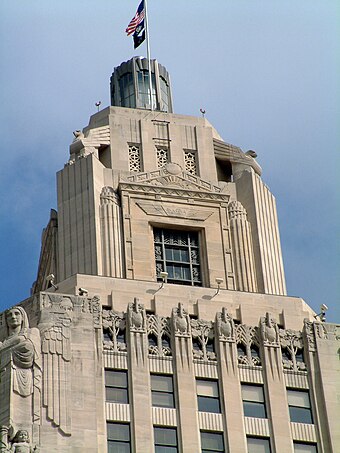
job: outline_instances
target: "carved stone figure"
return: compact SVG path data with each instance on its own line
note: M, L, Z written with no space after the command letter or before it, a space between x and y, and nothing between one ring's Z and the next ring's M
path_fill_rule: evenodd
M125 338L126 326L126 322L124 313L113 310L103 310L102 317L103 331L104 335L103 344L103 348L106 350L112 350L115 352L126 352L127 348Z
M27 315L23 307L17 306L6 311L5 316L7 331L7 336L3 343L0 343L0 364L1 369L6 367L11 361L12 365L12 378L13 386L12 390L21 396L26 397L33 394L34 386L34 369L41 370L40 355L40 336L38 328L29 328L29 324Z
M141 305L138 298L134 298L134 302L131 304L129 304L129 317L130 327L131 331L145 331L146 329L146 316L144 308L142 304Z
M306 365L304 361L303 352L303 343L302 332L289 329L288 330L280 329L280 339L282 354L283 368L287 370L300 371L306 371Z
M234 338L234 322L232 316L230 315L225 307L223 307L221 312L217 313L216 316L216 321L217 331L220 338L220 339L227 340L233 340Z
M39 447L31 445L30 438L28 431L24 429L19 429L13 437L13 427L7 428L9 427L1 426L0 429L0 453L39 453Z
M177 308L174 308L172 312L174 328L175 330L175 335L182 335L186 336L189 335L190 320L189 316L185 310L184 311L183 304L179 303Z
M214 349L214 334L213 323L210 321L199 320L193 319L191 322L191 330L193 341L193 357L196 359L201 359L207 361L212 360L216 360L216 355Z
M278 345L279 343L279 329L276 322L274 320L269 312L267 312L265 317L262 317L260 321L260 327L261 335L265 345Z

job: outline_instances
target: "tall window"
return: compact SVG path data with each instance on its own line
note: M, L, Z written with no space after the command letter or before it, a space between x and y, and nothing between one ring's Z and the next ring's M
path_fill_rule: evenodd
M248 453L271 453L270 444L270 442L268 438L254 437L247 437L247 443Z
M203 412L207 412L220 413L221 411L220 405L218 385L217 381L212 380L196 379L197 394L198 406L198 410Z
M298 442L294 442L294 453L317 453L317 448L316 444L312 443L306 443Z
M264 397L263 386L258 385L254 385L242 384L241 388L242 392L243 408L244 412L244 416L249 417L266 418L266 413L265 402Z
M106 369L105 372L105 383L106 397L106 401L115 403L119 403L128 404L128 390L127 371L121 371Z
M140 97L140 105L144 108L151 108L150 101L150 94L149 75L149 71L140 71L136 74L138 74L138 93ZM152 83L152 98L153 108L156 108L156 98L155 79L155 75L153 72L151 77Z
M169 87L166 81L163 77L160 76L159 80L160 84L161 96L161 110L167 112L169 111L169 101L170 103L169 95L169 91L170 93Z
M131 453L130 442L130 428L128 424L119 423L115 423L107 422L107 435L108 449L108 453Z
M167 375L151 374L151 382L152 404L153 406L169 408L175 408L174 400L173 383L173 379L171 375Z
M310 403L309 392L302 390L294 390L288 389L287 393L290 417L291 422L296 422L309 424L313 424L312 413Z
M121 100L121 104L123 107L136 108L135 101L134 84L133 80L133 76L131 72L123 75L119 80L119 85Z
M201 445L202 449L201 452L204 453L214 453L225 452L224 445L223 437L222 433L214 432L209 432L201 431Z
M201 277L199 251L198 232L186 231L169 230L154 228L154 244L156 263L157 278L160 279L160 272L165 271L168 273L168 282L187 285L202 286Z
M174 428L154 427L155 452L156 453L177 453L178 451L177 434L177 430L178 429Z

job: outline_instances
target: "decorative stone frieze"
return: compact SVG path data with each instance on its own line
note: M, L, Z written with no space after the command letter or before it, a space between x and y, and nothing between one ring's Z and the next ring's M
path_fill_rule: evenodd
M257 366L261 365L261 361L259 353L259 344L260 344L258 331L258 327L249 326L242 324L235 326L237 347L238 349L238 358L239 364L251 366Z
M207 361L212 360L216 360L216 355L214 349L214 332L213 323L210 321L206 321L199 319L191 319L191 332L193 340L193 358L202 360Z
M305 343L307 346L309 352L315 352L316 350L315 331L314 329L315 323L308 321L308 319L304 319L304 328L303 330L305 339Z
M163 357L172 355L171 348L171 342L170 319L156 315L147 315L147 327L149 346L149 354L158 356Z
M302 332L288 329L286 330L280 329L280 339L282 354L283 368L288 370L301 371L306 371L306 365L303 359L303 341Z
M124 313L113 310L103 310L102 317L102 323L104 336L103 341L103 346L104 350L110 350L114 352L126 352L127 348L125 339L126 329L126 318Z
M318 339L325 340L339 341L340 339L340 325L327 323L314 323L316 330L316 334Z

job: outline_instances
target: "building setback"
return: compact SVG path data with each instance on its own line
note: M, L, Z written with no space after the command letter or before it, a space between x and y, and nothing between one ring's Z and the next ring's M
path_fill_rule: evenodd
M340 451L339 406L339 351L340 325L325 323L324 314L318 315L300 298L287 296L282 258L275 199L263 181L256 154L225 142L206 118L174 114L169 74L156 60L152 61L152 97L149 92L149 76L146 60L136 57L116 68L111 78L111 106L93 115L87 127L75 133L68 161L57 177L58 205L44 231L37 277L30 297L0 315L0 452L78 453L82 452L191 453L203 452L256 453L333 453Z

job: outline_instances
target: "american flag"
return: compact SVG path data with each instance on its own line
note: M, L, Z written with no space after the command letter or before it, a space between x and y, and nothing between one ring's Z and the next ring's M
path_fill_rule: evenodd
M139 24L143 21L145 17L144 0L142 0L138 7L138 8L135 15L132 19L128 25L126 29L127 36L129 36L134 33Z

